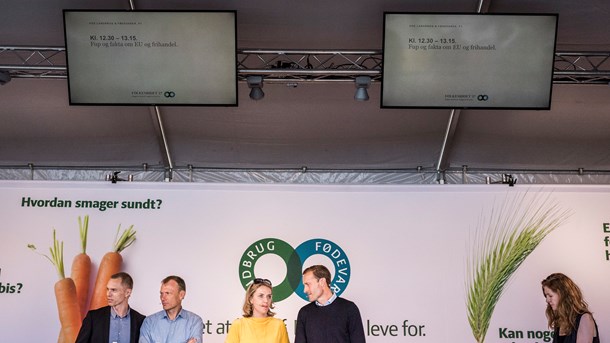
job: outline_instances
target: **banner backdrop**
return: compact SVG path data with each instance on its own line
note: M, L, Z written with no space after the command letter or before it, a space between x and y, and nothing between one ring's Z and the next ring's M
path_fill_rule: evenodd
M90 216L87 252L94 263L91 284L102 256L112 249L117 229L134 225L137 241L123 251L123 269L135 279L130 305L145 315L161 310L159 295L160 280L173 273L186 279L187 294L182 306L200 315L205 322L204 342L223 343L230 323L240 315L246 286L255 276L272 280L277 317L284 319L292 342L298 309L307 303L299 281L303 267L321 263L327 265L334 277L332 285L336 292L359 305L368 342L476 342L467 318L468 261L475 256L481 240L508 203L516 204L510 211L534 211L540 203L551 203L569 216L524 261L507 284L492 314L485 342L549 342L551 338L544 313L546 305L539 282L553 272L561 272L572 278L581 288L600 327L601 342L610 339L610 186L508 187L504 185L358 186L266 185L220 185L111 182L22 182L0 181L0 247L0 342L56 342L60 327L53 287L59 276L46 258L28 249L28 243L36 246L39 253L48 254L54 228L58 239L64 242L65 275L69 277L72 258L80 252L78 217Z

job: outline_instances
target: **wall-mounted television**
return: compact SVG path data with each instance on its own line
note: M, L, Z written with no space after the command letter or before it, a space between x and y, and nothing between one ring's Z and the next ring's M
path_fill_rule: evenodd
M63 10L68 76L69 100L71 105L170 105L237 106L237 58L236 11L112 11Z
M384 16L383 67L381 108L458 108L533 109L550 109L558 14L492 14L402 13L385 12Z

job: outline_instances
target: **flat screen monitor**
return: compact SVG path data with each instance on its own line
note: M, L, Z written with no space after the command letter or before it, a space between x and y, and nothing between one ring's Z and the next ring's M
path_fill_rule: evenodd
M381 108L483 108L506 109L550 109L555 46L558 18L557 14L481 14L394 13L386 12L384 16L383 66Z
M236 23L236 11L98 11L64 10L64 28L66 44L69 95L70 105L186 105L237 106Z

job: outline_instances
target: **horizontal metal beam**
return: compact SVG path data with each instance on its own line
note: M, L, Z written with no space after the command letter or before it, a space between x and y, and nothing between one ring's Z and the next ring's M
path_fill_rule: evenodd
M262 75L267 82L343 81L354 81L355 77L363 75L370 76L374 82L382 79L382 50L283 50L245 49L238 51L237 60L238 79L243 82L248 75ZM0 70L9 71L12 78L67 78L65 47L46 47L0 46ZM553 82L575 84L610 84L610 52L555 52Z

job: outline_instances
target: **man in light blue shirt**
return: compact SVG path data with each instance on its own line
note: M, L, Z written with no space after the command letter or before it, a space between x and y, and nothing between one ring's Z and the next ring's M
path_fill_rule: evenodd
M163 308L163 310L147 317L141 327L140 334L139 343L202 343L203 333L203 322L201 317L194 313L183 309L181 304L186 294L186 286L184 280L178 276L171 275L161 281L160 297Z

